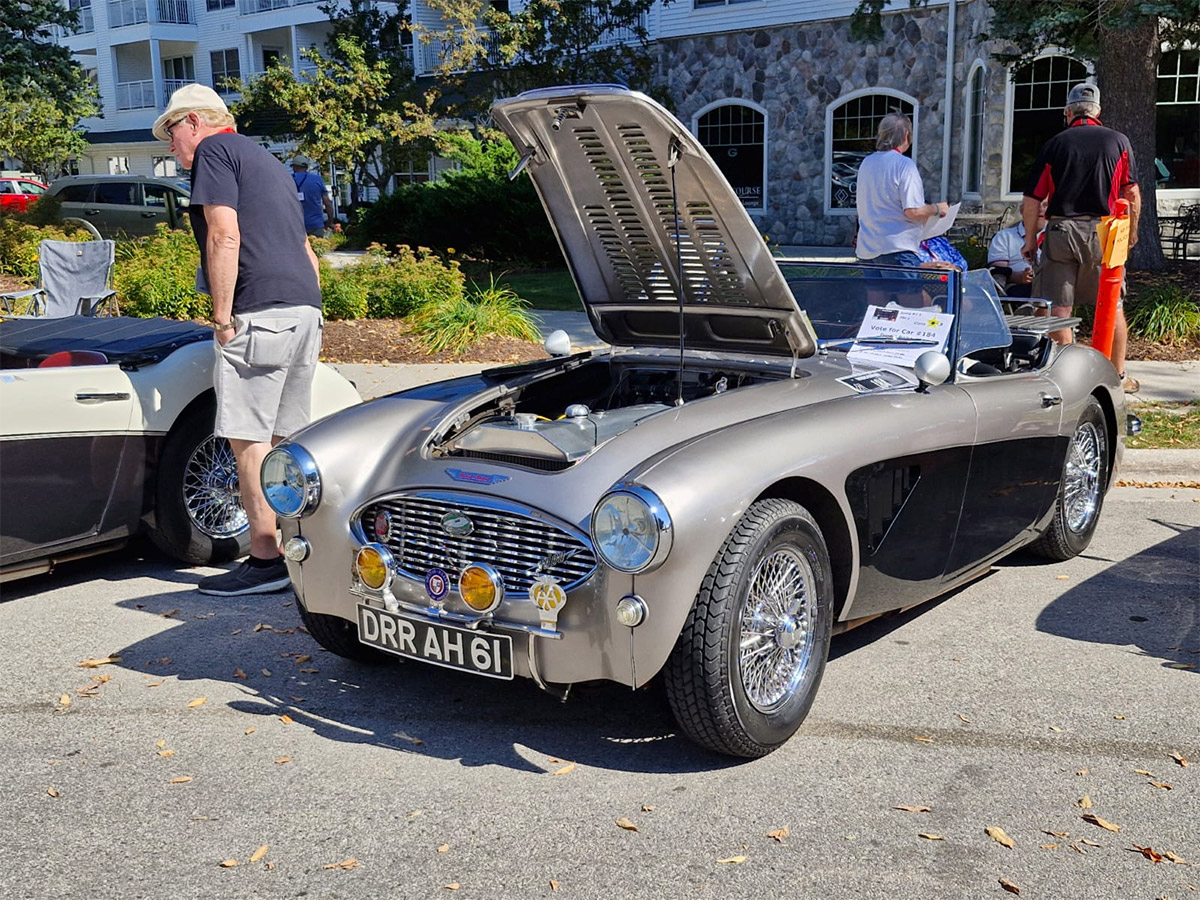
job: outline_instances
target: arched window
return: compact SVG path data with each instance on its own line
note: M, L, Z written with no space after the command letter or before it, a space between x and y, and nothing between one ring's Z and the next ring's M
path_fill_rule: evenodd
M695 132L699 141L711 155L745 207L752 211L765 209L765 150L766 112L743 101L721 102L702 111L695 118Z
M984 81L985 71L983 62L976 62L967 83L965 125L965 135L963 165L963 193L968 194L980 194L982 186L983 156L983 132L985 101Z
M1194 189L1200 187L1200 50L1185 50L1164 53L1159 64L1157 84L1156 135L1156 165L1159 189Z
M879 89L871 90L850 95L828 110L826 167L828 188L827 207L831 210L854 210L856 205L857 177L859 165L866 156L875 151L875 142L880 121L888 112L899 112L909 117L914 126L913 143L905 155L913 156L917 139L917 124L915 116L915 101L906 95Z
M1070 87L1087 79L1089 74L1085 64L1066 56L1053 55L1042 57L1010 73L1013 89L1008 180L1009 191L1019 193L1023 190L1039 151L1045 142L1064 127L1063 113Z

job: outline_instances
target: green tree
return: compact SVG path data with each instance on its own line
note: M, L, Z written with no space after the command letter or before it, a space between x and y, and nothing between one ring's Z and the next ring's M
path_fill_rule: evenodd
M77 128L79 119L99 115L98 94L81 66L73 60L68 49L53 42L51 29L55 26L70 30L78 25L78 14L55 0L0 0L0 155L9 154L44 175L55 171L64 160L82 149L84 142Z
M994 14L986 38L1002 42L1002 49L993 55L1003 62L1020 65L1030 61L1046 47L1055 46L1095 64L1105 121L1128 136L1137 161L1142 199L1137 245L1131 253L1130 267L1157 270L1165 265L1160 245L1156 203L1156 108L1155 104L1157 72L1163 46L1178 48L1200 37L1200 0L988 0ZM879 14L892 0L860 0L853 25L856 34L868 39L881 34ZM910 6L924 6L929 0L910 0Z

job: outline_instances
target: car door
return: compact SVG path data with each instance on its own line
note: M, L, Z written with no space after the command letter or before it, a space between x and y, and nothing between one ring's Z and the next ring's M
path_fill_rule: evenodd
M90 202L93 198L95 185L91 181L81 183L70 183L55 189L54 197L61 203L61 216L68 217L82 218L92 221L84 212L91 207Z
M113 496L118 472L129 441L140 442L128 434L136 399L129 376L116 365L0 370L0 408L4 409L0 432L0 565L6 566L25 558L40 556L45 549L85 543L97 535Z
M1029 537L1040 516L1049 509L1055 497L1066 450L1066 439L1060 435L1062 393L1055 383L1040 371L994 375L961 384L977 410L978 430L964 497L962 516L948 571L950 577L995 558Z
M145 182L140 185L143 209L140 214L140 234L152 234L159 223L172 226L175 220L174 210L176 193L172 188L158 183Z
M121 233L131 235L145 234L154 229L152 225L147 228L142 217L143 208L139 183L132 180L114 179L98 181L90 203L85 206L83 217L93 224L104 237L114 237Z

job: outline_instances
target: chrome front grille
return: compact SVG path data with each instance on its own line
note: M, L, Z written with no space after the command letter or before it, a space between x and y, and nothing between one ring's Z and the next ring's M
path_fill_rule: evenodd
M432 568L442 568L455 579L464 566L474 562L488 563L501 574L507 595L527 596L533 581L542 575L552 575L566 591L588 578L596 568L596 558L587 539L558 525L527 508L487 498L438 492L426 492L381 498L365 507L359 515L357 526L368 540L385 543L395 556L400 573L422 581ZM463 514L473 523L470 534L459 536L448 534L443 527L443 518L452 513ZM374 524L381 511L391 516L387 540L380 541Z

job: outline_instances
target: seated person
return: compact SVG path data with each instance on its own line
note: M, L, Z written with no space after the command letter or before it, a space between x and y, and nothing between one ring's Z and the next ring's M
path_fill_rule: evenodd
M1030 297L1034 270L1022 257L1025 234L1024 223L1020 221L1015 225L998 231L990 243L987 264L1009 297ZM1037 224L1039 232L1039 249L1042 233L1047 223L1046 214L1048 198L1039 205Z

